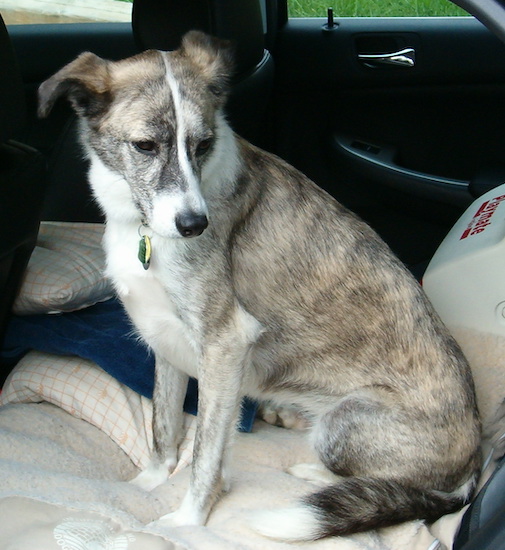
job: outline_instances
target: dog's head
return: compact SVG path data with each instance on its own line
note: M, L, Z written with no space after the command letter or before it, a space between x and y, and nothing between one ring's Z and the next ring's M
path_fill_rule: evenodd
M232 52L229 44L197 31L192 31L184 36L180 49L173 52L148 51L127 59L115 62L104 60L89 52L84 53L41 85L39 91L39 116L47 116L55 102L60 96L67 96L82 122L83 140L92 161L92 171L97 170L101 177L91 177L91 183L97 198L108 217L119 202L122 215L142 221L163 237L189 237L199 235L207 226L207 206L202 194L202 173L215 156L223 121L222 110L228 91L228 79L232 69Z

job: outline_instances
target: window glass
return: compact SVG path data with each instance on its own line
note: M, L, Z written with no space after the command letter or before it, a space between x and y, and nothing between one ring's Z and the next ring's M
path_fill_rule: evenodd
M320 0L288 0L289 17L325 17L328 8L332 6L335 17L413 17L438 16L463 16L469 14L448 0L335 0L331 2Z
M131 21L132 0L0 0L0 12L6 24L60 23L83 22L127 22Z

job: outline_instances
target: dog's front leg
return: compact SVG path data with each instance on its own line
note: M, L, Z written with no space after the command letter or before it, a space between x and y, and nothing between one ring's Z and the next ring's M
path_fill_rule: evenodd
M156 357L155 374L155 386L153 396L153 451L150 463L147 468L132 480L133 484L150 491L167 480L169 475L176 468L178 457L178 447L182 437L183 415L183 406L187 388L188 378L186 374L171 366L168 362Z
M227 452L236 426L240 401L240 394L238 390L225 396L222 392L214 390L203 390L200 383L199 390L199 421L197 426L190 483L188 490L179 509L175 512L162 517L161 520L172 525L201 525L205 523L212 507L225 485L223 470Z
M211 343L205 346L199 371L199 391L197 428L193 456L192 470L189 488L179 509L162 517L161 522L171 525L201 525L205 523L214 503L225 486L223 471L226 464L231 441L235 432L239 415L245 373L249 367L251 347L261 331L261 325L239 307L229 328L220 330Z

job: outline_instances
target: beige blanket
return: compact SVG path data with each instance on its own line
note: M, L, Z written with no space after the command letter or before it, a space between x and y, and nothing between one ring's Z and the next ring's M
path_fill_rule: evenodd
M395 527L342 538L333 538L312 543L291 545L262 538L248 528L248 514L253 511L287 505L313 489L311 484L285 473L286 468L297 463L316 461L303 432L274 427L257 420L252 434L237 434L232 463L232 490L219 501L206 527L157 528L146 524L178 506L187 486L194 421L188 415L186 444L178 472L164 485L148 493L128 483L145 459L150 443L149 429L152 411L148 401L123 387L91 363L75 358L61 358L32 352L10 377L1 397L0 422L0 548L50 550L141 549L205 549L214 550L305 548L313 550L429 550L449 547L460 515L446 517L429 528L422 522L411 522Z

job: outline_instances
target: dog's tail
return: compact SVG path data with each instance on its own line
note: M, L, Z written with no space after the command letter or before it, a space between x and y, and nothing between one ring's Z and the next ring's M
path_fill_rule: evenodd
M255 514L251 526L261 534L271 538L293 542L315 540L329 536L341 536L388 526L415 519L424 519L431 523L443 515L457 511L468 502L477 481L474 477L453 493L425 490L408 486L394 480L350 477L335 485L326 487L304 498L298 506L279 510L270 510Z

